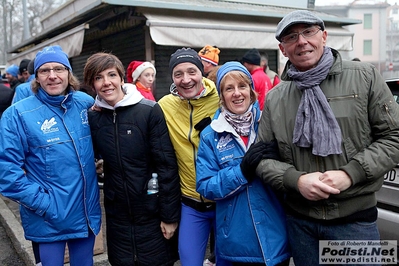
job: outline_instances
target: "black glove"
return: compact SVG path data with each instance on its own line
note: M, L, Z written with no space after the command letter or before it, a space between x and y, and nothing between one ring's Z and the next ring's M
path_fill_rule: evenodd
M263 153L262 159L268 159L281 160L279 153L279 151L277 143L275 140L271 140L273 141L267 142L265 143L266 147Z
M210 117L206 117L204 118L199 122L195 125L194 124L194 128L200 132L205 128L211 123L211 119Z
M265 150L267 147L266 143L262 142L257 142L259 143L253 144L251 145L244 156L240 165L241 170L243 174L248 181L249 182L253 180L255 176L256 167L257 167L260 162L263 158L263 154Z

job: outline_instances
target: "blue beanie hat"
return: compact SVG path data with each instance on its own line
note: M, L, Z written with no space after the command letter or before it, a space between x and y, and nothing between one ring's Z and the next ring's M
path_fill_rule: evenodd
M19 67L18 66L13 64L14 65L9 66L5 71L5 73L7 73L15 77L18 77L19 69Z
M251 82L251 88L254 89L254 85L252 77L248 70L247 70L245 66L244 66L239 62L233 61L229 61L231 62L227 62L220 67L217 72L216 77L216 87L219 94L220 94L220 84L223 78L228 72L233 71L240 71L247 75Z
M34 63L34 72L36 73L38 68L44 64L46 63L53 62L61 63L62 64L72 71L72 68L69 62L68 57L68 56L62 49L59 45L54 45L56 46L48 46L44 48L36 54L35 60Z

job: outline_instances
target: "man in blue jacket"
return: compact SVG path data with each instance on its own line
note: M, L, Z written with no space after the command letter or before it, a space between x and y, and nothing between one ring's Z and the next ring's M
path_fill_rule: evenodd
M94 157L87 112L94 102L92 97L82 92L77 91L80 82L73 75L67 54L63 52L60 46L50 46L45 48L36 55L34 69L36 80L31 87L35 95L13 105L4 112L0 123L0 134L2 138L0 145L0 194L20 203L20 213L26 239L35 242L39 252L35 259L44 265L59 266L64 264L65 245L68 244L71 265L93 266L93 251L95 236L99 233L101 225L101 212Z
M13 105L14 103L19 101L32 95L33 95L33 92L31 86L32 80L35 80L34 65L34 59L30 61L29 61L28 65L26 69L26 70L20 68L20 72L22 71L25 75L26 78L24 83L23 83L19 85L15 88L15 90L14 96L12 100Z

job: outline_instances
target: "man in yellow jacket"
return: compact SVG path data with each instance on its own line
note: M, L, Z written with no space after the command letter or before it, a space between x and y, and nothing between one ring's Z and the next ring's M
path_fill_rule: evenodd
M200 137L200 132L210 123L213 116L218 107L219 97L214 83L210 80L203 77L203 65L197 52L190 48L178 49L170 58L169 68L173 81L170 90L170 94L163 97L158 102L163 110L167 124L171 140L177 156L182 194L182 210L179 228L179 252L182 265L202 266L210 230L215 220L215 204L199 195L196 191L195 163Z

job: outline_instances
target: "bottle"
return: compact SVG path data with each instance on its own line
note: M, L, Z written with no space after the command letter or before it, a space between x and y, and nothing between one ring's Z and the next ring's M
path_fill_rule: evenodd
M157 177L158 177L157 173L152 173L152 177L149 181L148 183L148 187L147 194L154 194L158 193L158 181Z

